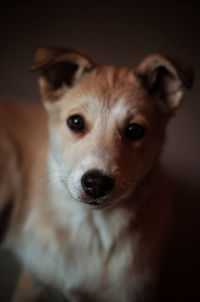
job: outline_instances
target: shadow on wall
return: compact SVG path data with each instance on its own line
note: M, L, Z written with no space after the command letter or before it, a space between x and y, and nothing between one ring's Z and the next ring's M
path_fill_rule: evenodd
M171 242L162 272L159 287L159 302L188 301L196 301L200 300L199 286L200 274L199 268L200 266L200 245L199 240L200 220L199 216L200 198L200 194L198 190L193 188L187 187L187 185L180 183L176 180L173 180L174 202L174 209L172 235ZM15 261L11 255L6 252L1 252L0 261L0 302L10 302L15 285L16 279L19 274L19 264Z
M192 188L185 184L181 183L177 180L173 179L173 194L174 198L173 221L171 242L162 273L159 288L159 301L165 302L174 301L200 301L199 281L200 279L200 244L199 240L200 220L200 194L198 188Z

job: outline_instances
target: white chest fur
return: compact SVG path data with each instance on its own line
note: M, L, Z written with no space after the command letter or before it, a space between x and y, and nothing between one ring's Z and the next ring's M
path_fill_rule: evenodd
M32 211L24 227L23 234L17 245L17 253L29 270L44 282L51 284L61 289L65 294L73 297L72 301L82 301L81 296L88 293L100 297L100 301L105 301L109 298L113 301L125 301L129 291L132 296L133 287L137 286L138 281L141 277L133 274L134 258L140 236L136 233L132 242L127 235L126 230L130 217L121 212L115 211L109 217L104 215L99 211L90 212L86 211L76 212L72 213L71 207L66 218L66 238L64 232L61 240L59 240L54 227L46 224L42 226L38 221L37 212Z

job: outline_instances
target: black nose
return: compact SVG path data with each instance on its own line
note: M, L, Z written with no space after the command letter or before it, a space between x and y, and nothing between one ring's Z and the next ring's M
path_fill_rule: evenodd
M111 177L104 175L98 171L88 171L88 172L84 174L81 181L83 189L84 189L85 193L93 198L99 198L105 196L108 192L112 190L114 185L114 181Z

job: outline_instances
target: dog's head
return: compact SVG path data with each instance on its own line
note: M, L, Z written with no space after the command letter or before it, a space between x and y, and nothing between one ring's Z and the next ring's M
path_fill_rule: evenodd
M80 52L69 49L47 48L39 48L36 52L32 70L40 72L39 82L43 101L49 115L51 161L55 173L59 176L59 180L74 199L88 204L96 208L112 205L127 198L135 193L137 188L149 174L152 170L159 157L165 135L165 127L169 118L180 104L183 96L183 87L191 88L193 77L192 69L188 66L174 60L158 54L151 55L146 58L134 69L95 65L91 60Z

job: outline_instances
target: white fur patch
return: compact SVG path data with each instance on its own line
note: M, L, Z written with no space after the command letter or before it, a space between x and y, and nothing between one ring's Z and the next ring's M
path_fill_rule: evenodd
M56 238L54 227L46 226L41 227L38 218L37 210L33 210L26 222L21 237L16 247L16 252L25 264L25 266L33 272L41 279L60 288L64 294L68 293L71 298L76 297L77 292L90 292L101 297L100 301L107 301L108 298L115 297L112 301L123 301L126 284L131 277L134 281L134 276L127 274L127 268L133 263L134 259L133 246L123 236L130 219L129 214L124 212L114 211L108 215L102 212L90 211L84 211L81 204L78 207L70 205L66 214L66 229L70 230L70 237L67 237L65 244L59 242ZM120 300L118 298L112 290L118 287L122 290ZM103 293L101 290L103 284L106 284ZM110 257L113 248L114 250L114 257ZM135 233L135 245L137 245L137 236ZM73 301L82 301L77 299Z

